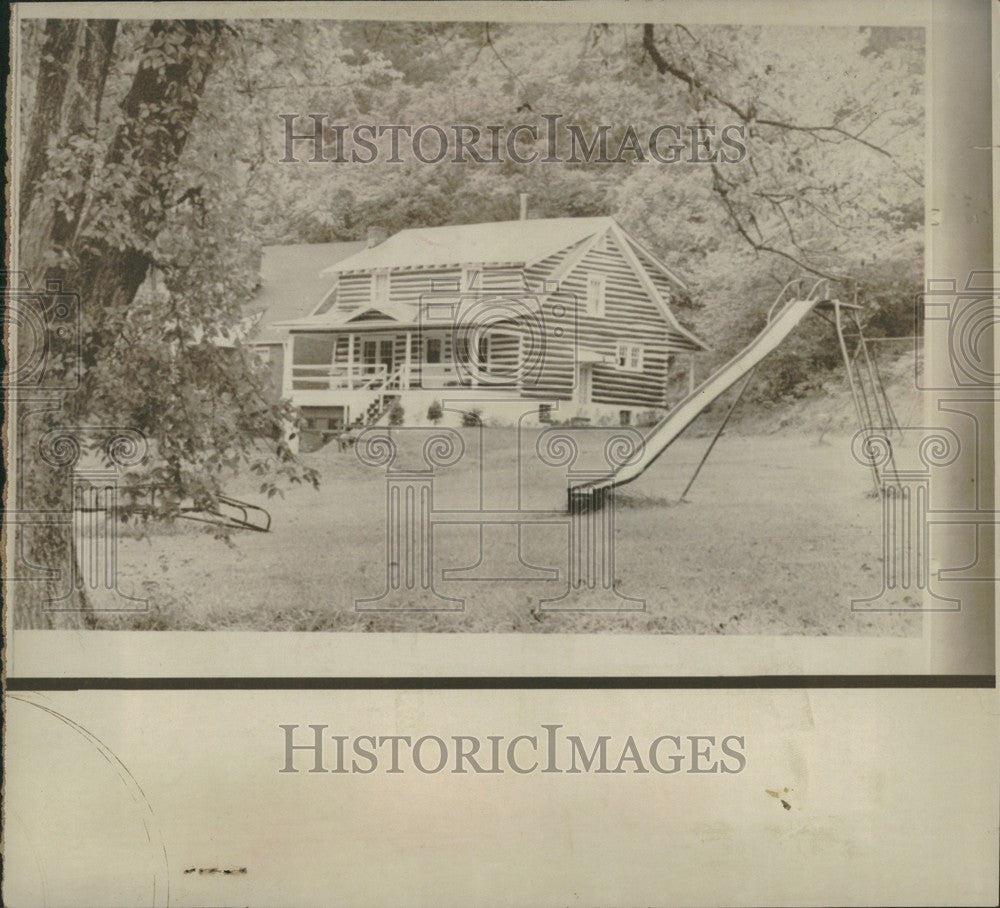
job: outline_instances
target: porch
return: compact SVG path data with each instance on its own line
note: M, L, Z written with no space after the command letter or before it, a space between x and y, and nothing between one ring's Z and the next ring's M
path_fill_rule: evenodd
M517 366L520 361L520 335L510 331L483 332L468 341L456 337L452 330L404 330L292 333L289 339L290 353L284 391L294 397L296 392L307 391L440 389L467 387L512 387L517 385Z
M517 389L521 349L521 336L510 329L481 332L465 337L450 329L427 329L416 327L317 332L292 332L287 341L282 393L300 408L338 408L343 425L369 421L383 413L388 401L395 397L419 406L456 391L474 390L477 395L509 397L512 389Z

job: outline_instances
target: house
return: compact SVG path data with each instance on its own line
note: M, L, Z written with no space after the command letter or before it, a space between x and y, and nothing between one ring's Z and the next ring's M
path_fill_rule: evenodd
M245 317L239 334L270 367L272 386L280 397L284 370L283 358L288 332L274 327L274 323L292 320L308 315L329 292L331 281L321 272L326 268L364 249L366 241L352 242L264 246L261 253L260 284L257 291L244 309Z
M609 217L539 219L407 230L343 256L348 244L333 244L324 266L306 274L325 254L320 247L269 248L267 255L298 262L297 276L269 293L277 305L265 315L262 336L282 370L281 391L296 404L311 429L322 432L380 421L394 404L402 405L405 425L424 424L432 401L444 403L447 419L458 419L463 409L479 409L486 421L512 419L532 408L540 421L578 418L628 424L639 411L664 409L668 373L675 358L708 348L678 321L670 305L687 292L683 281L638 240ZM291 312L309 301L312 305L300 315Z

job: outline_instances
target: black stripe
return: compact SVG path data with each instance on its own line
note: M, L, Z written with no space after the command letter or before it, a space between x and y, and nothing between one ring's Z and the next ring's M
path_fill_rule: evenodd
M661 690L774 689L962 689L995 688L996 675L758 675L754 676L606 676L591 677L571 676L342 677L166 677L78 678L28 677L6 678L6 688L11 691L141 690L544 690L571 689L587 690L610 689Z

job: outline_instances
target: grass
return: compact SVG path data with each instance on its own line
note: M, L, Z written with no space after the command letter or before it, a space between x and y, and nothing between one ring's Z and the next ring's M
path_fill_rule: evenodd
M867 495L869 474L851 458L849 434L828 435L819 445L814 434L740 436L731 430L721 439L683 505L677 500L708 442L704 437L682 438L637 481L619 491L615 537L617 586L623 594L646 600L641 611L549 611L539 604L565 591L566 526L528 525L521 534L522 555L533 564L558 569L564 579L488 582L441 578L440 569L474 565L479 555L479 530L473 525L443 525L435 531L436 588L444 595L466 599L462 611L357 611L354 599L379 596L385 588L385 473L331 446L304 457L323 474L321 490L295 488L283 498L263 501L250 478L232 483L229 494L268 506L274 516L271 534L236 532L233 547L214 540L202 525L184 521L119 536L119 575L122 592L150 600L146 612L102 614L101 625L106 628L468 632L610 632L700 634L905 635L919 632L917 614L851 612L851 599L874 595L881 587L881 504ZM477 507L482 482L485 505L497 509L516 508L517 442L512 429L460 429L466 450L459 463L437 472L434 507L460 510ZM522 508L561 509L565 506L565 471L538 463L534 431L522 440ZM487 529L486 555L514 552L513 529ZM398 467L419 457L411 435L404 429ZM584 592L574 602L584 608L595 605L594 595ZM427 606L427 598L416 594L410 604ZM596 452L584 447L580 463ZM509 576L509 565L491 575Z

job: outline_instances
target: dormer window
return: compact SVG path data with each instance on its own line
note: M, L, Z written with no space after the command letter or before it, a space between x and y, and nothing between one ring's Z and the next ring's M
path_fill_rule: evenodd
M604 274L590 274L587 279L586 315L593 317L604 317L605 313L605 297L606 283Z
M481 266L477 265L466 265L462 267L461 278L460 291L464 293L480 289L480 280Z
M376 305L389 303L389 272L384 270L373 273L373 301Z

